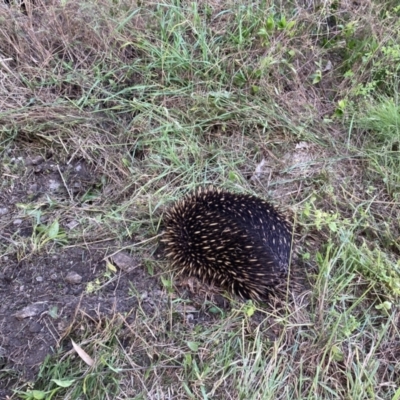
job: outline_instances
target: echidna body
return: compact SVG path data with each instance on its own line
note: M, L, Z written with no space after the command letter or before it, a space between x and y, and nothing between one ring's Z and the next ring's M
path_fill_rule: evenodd
M243 298L265 299L270 293L286 287L291 258L292 240L292 228L290 223L269 203L259 198L243 194L236 194L212 188L199 188L192 194L179 201L168 211L164 220L165 234L163 241L166 245L168 257L174 266L179 266L188 276L196 276L205 281L210 281L225 287Z

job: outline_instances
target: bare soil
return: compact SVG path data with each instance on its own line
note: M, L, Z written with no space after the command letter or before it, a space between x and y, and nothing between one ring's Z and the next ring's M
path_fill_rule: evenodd
M21 207L29 205L33 209L42 207L47 198L56 199L59 204L68 204L70 196L90 190L100 178L82 160L68 165L55 162L53 156L36 154L21 154L15 150L2 160L1 170L3 182L0 197L1 222L0 241L0 398L4 399L15 382L33 380L46 356L59 348L78 315L95 316L110 316L116 313L127 313L135 307L139 295L150 299L160 293L158 279L149 275L133 257L130 269L119 271L111 277L105 277L106 265L105 257L110 249L116 249L116 244L111 241L99 244L77 243L60 244L48 243L33 250L35 241L40 245L38 229L32 216L21 217ZM75 224L66 218L63 222L64 230L73 229ZM46 224L45 213L40 222ZM73 193L65 188L73 188ZM65 345L70 348L69 340Z

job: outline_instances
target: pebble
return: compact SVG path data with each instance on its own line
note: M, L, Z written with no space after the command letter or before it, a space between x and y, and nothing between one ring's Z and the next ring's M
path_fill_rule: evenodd
M61 185L61 183L55 180L51 179L49 181L49 189L53 191L57 190Z
M31 323L29 327L29 331L32 333L38 333L42 330L43 326L40 323L34 322L32 323Z
M25 307L16 313L15 316L18 319L23 319L35 316L42 313L42 312L46 310L47 306L47 304L43 302L37 302L39 303L34 303L26 307Z
M136 259L127 253L123 251L113 255L112 258L113 261L117 267L124 271L131 271L137 267L138 267L138 263Z
M26 166L33 165L37 165L41 164L44 160L42 156L37 156L26 160L25 163Z
M70 271L65 278L65 281L71 284L77 284L81 283L82 279L82 276L77 273L73 271Z

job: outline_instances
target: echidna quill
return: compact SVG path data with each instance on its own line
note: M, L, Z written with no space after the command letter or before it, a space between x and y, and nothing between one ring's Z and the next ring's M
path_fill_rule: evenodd
M270 204L266 201L250 195L232 193L209 187L211 188L200 188L176 203L168 210L164 219L165 231L163 241L166 247L166 256L171 262L189 276L195 276L205 281L220 285L246 299L252 298L258 300L266 299L270 293L280 294L287 291L291 268L291 260L293 232L291 224Z

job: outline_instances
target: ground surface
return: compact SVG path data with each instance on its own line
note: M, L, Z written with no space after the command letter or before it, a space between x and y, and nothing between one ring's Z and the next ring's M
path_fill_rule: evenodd
M317 399L400 399L400 148L398 78L400 71L400 10L396 1L191 1L133 2L129 0L74 1L37 0L2 2L0 12L0 399L51 400L112 399L207 399L258 400ZM294 223L299 254L293 266L303 272L304 291L289 301L274 298L265 303L243 302L219 289L179 275L166 261L160 244L163 214L168 206L197 187L212 185L237 193L248 193L271 201Z
M96 175L89 171L83 161L68 166L58 164L54 157L44 157L33 154L29 156L12 151L9 167L2 166L6 183L0 198L2 228L1 243L5 247L18 241L21 245L36 250L31 255L23 256L17 253L3 258L0 279L1 304L0 309L0 336L2 368L14 370L17 375L21 371L27 380L33 379L45 357L60 346L60 342L67 333L77 317L82 313L91 316L130 312L137 303L131 289L131 281L140 295L146 295L150 300L158 288L157 281L149 276L133 258L129 258L125 270L109 280L102 287L102 278L106 271L105 257L112 244L108 243L74 246L61 248L57 244L50 247L45 244L37 230L37 241L31 240L36 226L33 217L27 216L20 218L23 204L39 204L46 201L46 196L51 196L60 203L67 202L69 194L65 188L61 174L69 186L83 192L88 190L96 179ZM73 230L78 223L66 220L65 230ZM10 381L1 379L2 398ZM95 294L87 293L87 286L91 283L97 287ZM12 174L4 173L12 167Z

